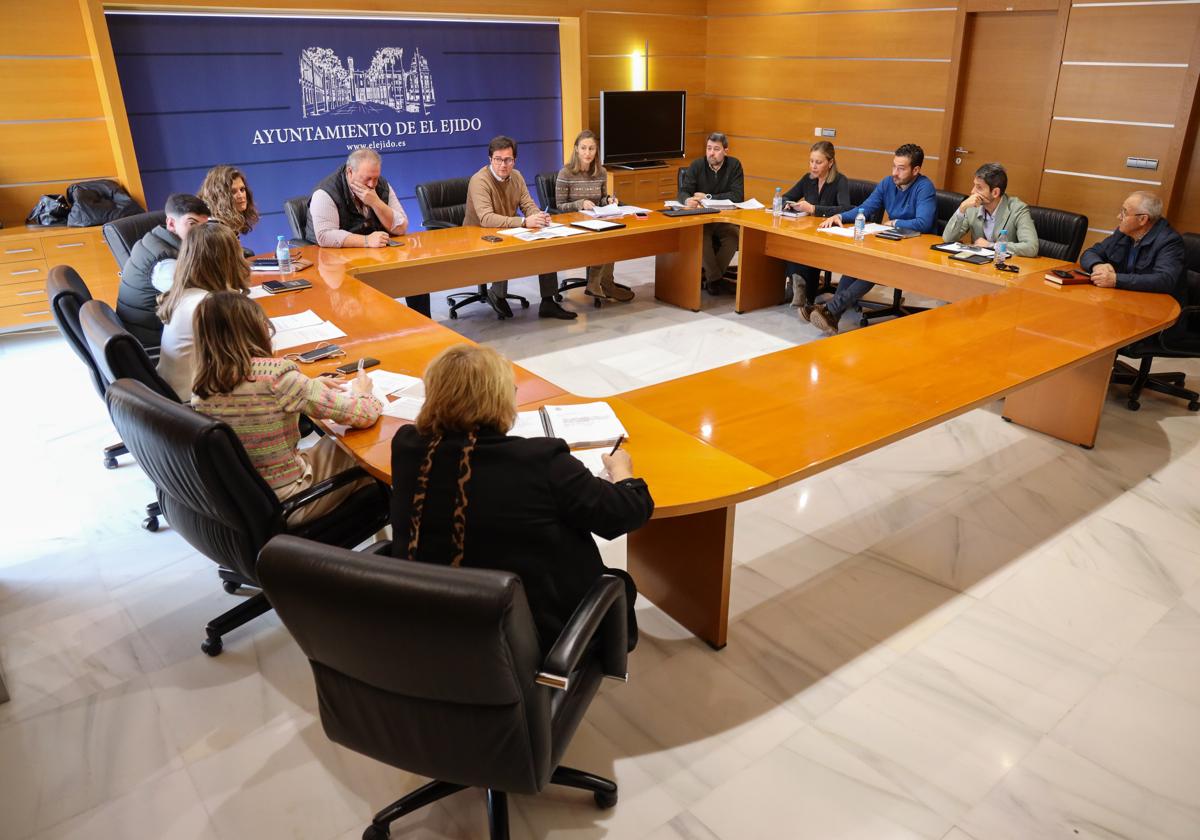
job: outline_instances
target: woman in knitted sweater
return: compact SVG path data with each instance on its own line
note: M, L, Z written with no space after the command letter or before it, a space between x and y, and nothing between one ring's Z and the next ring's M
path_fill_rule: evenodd
M595 134L589 130L583 130L575 139L573 152L570 160L558 173L555 186L555 205L560 212L572 212L594 209L597 205L617 204L617 197L607 194L607 172L598 160L598 148ZM635 296L631 290L615 283L613 262L588 267L586 293L594 297L622 301L630 300Z
M326 381L305 376L294 362L271 356L271 324L259 306L240 293L224 291L211 294L201 302L195 313L196 365L192 404L197 411L228 424L241 440L254 467L281 500L286 500L323 480L355 466L353 458L338 447L331 436L323 437L308 449L299 449L299 417L302 413L313 419L326 419L357 428L373 426L383 406L372 394L372 382L362 371L347 390ZM294 524L313 519L333 511L344 499L373 480L368 477L327 494L294 512L288 522Z

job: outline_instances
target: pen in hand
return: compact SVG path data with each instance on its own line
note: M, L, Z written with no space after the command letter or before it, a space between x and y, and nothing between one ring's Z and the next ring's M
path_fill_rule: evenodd
M621 434L616 441L612 449L609 454L609 456L615 455L618 450L625 439L625 435Z

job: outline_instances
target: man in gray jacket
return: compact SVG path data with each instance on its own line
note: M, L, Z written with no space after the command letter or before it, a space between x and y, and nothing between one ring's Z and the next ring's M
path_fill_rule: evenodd
M1006 230L1008 254L1017 256L1036 257L1039 249L1039 241L1033 220L1026 204L1018 198L1006 194L1008 179L1004 167L998 163L986 163L976 171L972 191L949 220L943 234L944 243L960 241L965 234L969 234L969 244L989 248L993 247L1001 232Z
M156 313L159 294L169 290L173 276L173 268L183 241L192 226L208 222L210 214L208 206L199 198L189 194L177 193L169 196L165 204L166 221L164 225L159 225L147 233L134 245L122 270L116 312L126 327L145 347L159 346L163 325Z

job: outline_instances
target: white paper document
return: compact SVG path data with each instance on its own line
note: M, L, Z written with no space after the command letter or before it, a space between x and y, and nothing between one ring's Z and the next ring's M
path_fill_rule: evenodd
M541 412L537 410L518 412L515 423L508 433L509 435L527 438L542 437L546 436Z
M832 226L817 229L821 232L848 238L853 238L854 234L854 229L853 225L849 225L841 227ZM876 223L867 223L864 230L865 235L869 236L884 230L888 230L890 226Z
M424 403L424 399L406 396L402 396L389 402L385 401L382 414L393 417L410 420L416 419Z
M256 299L268 297L271 295L260 285L250 287L248 297L251 299Z
M524 241L535 241L581 235L586 234L584 230L561 224L555 224L539 229L524 229L515 234L514 238Z
M583 210L581 212L594 218L616 218L631 215L645 214L649 213L649 209L631 205L605 205L596 207L594 210Z
M376 388L386 394L398 394L402 392L407 396L424 396L424 390L423 381L419 378L400 373L377 369L366 372Z
M735 203L727 199L703 199L701 202L704 207L710 209L731 209L737 206Z
M541 408L552 436L561 438L571 447L593 447L613 444L619 437L628 434L608 402L594 402L575 405L548 405Z
M598 448L573 450L571 454L585 465L594 476L606 479L610 479L609 473L605 467L601 456L608 453L612 449L608 447Z
M764 205L756 199L752 198L751 199L738 203L734 203L734 206L740 209L749 210L763 209Z
M269 318L278 333L297 328L315 326L322 323L322 319L311 309L295 314Z
M277 351L306 344L327 341L344 336L347 334L331 322L318 320L317 324L310 326L303 326L290 329L277 331L272 342L273 350Z
M685 207L684 204L674 200L668 200L663 203L665 208L681 209Z
M951 253L958 253L962 252L990 257L994 257L994 250L984 247L964 244L957 242L953 242L938 246L938 250Z

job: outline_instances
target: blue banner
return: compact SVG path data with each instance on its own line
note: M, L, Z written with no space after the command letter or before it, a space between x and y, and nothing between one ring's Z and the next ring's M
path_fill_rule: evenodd
M535 173L561 168L562 131L558 26L490 21L438 21L359 18L164 14L107 12L107 20L148 206L159 209L171 192L196 192L208 168L229 163L244 171L262 219L242 241L257 252L272 250L276 236L291 234L281 208L286 198L309 194L315 184L340 166L351 149L367 145L383 155L383 175L397 192L415 230L421 227L413 190L418 182L471 175L487 162L486 144L494 135L507 134L518 141L518 166L532 187Z

